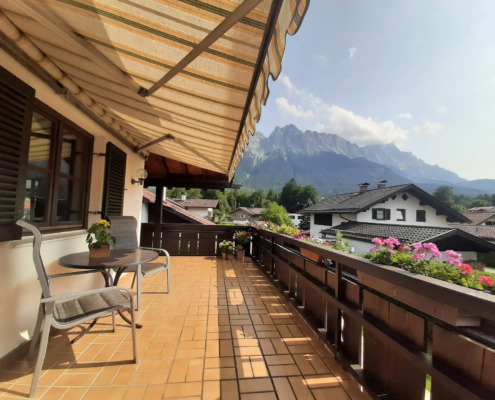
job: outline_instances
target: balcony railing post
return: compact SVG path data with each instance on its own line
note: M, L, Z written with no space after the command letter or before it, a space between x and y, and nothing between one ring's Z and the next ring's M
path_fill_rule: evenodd
M342 266L340 262L336 262L335 265L336 284L335 291L335 297L339 303L342 300L344 291L343 283L342 278ZM342 311L339 306L335 315L336 318L334 343L336 348L339 349L341 348L342 328Z

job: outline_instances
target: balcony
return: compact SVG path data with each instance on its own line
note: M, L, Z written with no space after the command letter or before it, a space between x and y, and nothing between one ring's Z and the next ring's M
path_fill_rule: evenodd
M138 364L130 364L130 331L125 324L119 325L116 333L110 333L111 320L101 319L92 331L71 347L68 341L80 331L56 334L52 337L38 392L38 398L90 399L108 395L117 399L188 398L281 399L299 398L334 399L493 399L495 391L493 380L495 368L495 302L490 295L371 263L361 258L334 251L268 231L253 230L252 257L242 262L214 257L217 242L229 238L240 227L142 224L142 245L164 245L172 254L172 293L161 293L164 276L158 275L144 280L143 308L137 315L144 328L138 331ZM2 363L0 398L27 397L33 364L25 362L25 349L21 349ZM333 260L330 268L300 255L301 247Z

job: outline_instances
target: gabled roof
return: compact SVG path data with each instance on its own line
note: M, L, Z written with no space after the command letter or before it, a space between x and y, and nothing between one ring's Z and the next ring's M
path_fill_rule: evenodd
M466 224L451 224L450 226L453 228L458 229L483 239L492 241L495 240L495 226L476 225Z
M190 207L193 208L216 208L218 205L219 200L217 199L188 199L184 200L178 199L173 199L176 203L186 208Z
M463 213L464 216L472 221L475 225L479 225L483 223L485 221L495 216L495 211L493 212L488 212L484 211L486 212L467 212Z
M419 199L422 205L428 205L437 210L437 213L446 215L449 222L470 222L470 220L464 216L420 188L413 184L404 184L384 188L367 190L364 192L360 192L341 194L326 199L321 202L304 209L301 213L308 214L339 213L355 214L366 210L391 198L393 198L406 192Z
M321 233L329 235L335 235L339 230L344 238L370 242L370 249L372 246L371 240L376 237L386 238L391 237L398 239L401 243L408 244L419 242L423 243L427 242L438 243L447 243L445 251L452 243L452 250L495 251L495 245L464 231L450 227L433 227L402 225L366 223L356 222L347 222L336 226L322 230ZM458 244L461 243L466 248L454 248L454 243Z
M230 214L234 213L238 210L242 210L244 212L249 215L259 215L263 213L264 209L262 208L251 208L243 207L239 207L228 213Z
M202 217L187 210L173 201L167 200L163 202L163 206L168 211L192 223L200 224L205 225L216 225L216 224ZM155 202L156 198L156 195L148 190L144 189L143 192L143 197L151 202Z

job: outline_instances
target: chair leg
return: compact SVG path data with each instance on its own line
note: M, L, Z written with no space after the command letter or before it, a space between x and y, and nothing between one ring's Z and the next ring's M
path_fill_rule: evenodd
M137 296L136 307L136 311L139 311L141 306L141 286L142 280L141 265L139 265L138 264L136 273L137 289Z
M112 311L112 322L113 332L117 331L116 330L116 324L115 315L115 311Z
M28 361L32 361L34 357L34 353L39 337L41 330L42 323L43 321L44 309L42 304L40 304L39 310L35 327L32 338L31 339L30 347L27 358Z
M167 289L166 293L170 293L171 286L170 285L170 268L168 265L166 270L167 272Z
M53 305L47 305L47 308L43 322L42 331L38 355L34 371L33 376L30 392L30 397L34 397L36 393L37 386L40 375L46 352L51 324L53 309Z
M133 279L131 285L131 289L133 289L136 279L137 273L134 273Z

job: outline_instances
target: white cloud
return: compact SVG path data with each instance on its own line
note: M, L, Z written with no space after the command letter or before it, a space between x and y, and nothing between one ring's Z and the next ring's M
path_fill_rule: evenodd
M386 144L393 143L399 146L403 144L407 138L408 132L389 120L381 122L376 121L369 117L363 117L336 105L326 103L319 97L295 86L287 75L282 74L279 79L287 90L287 97L280 97L275 100L279 110L284 114L295 117L310 122L316 131L335 133L359 145L380 144Z
M417 133L424 133L433 135L438 133L444 129L444 125L441 123L436 123L427 121L422 125L413 127L412 130Z
M314 118L313 112L309 110L303 110L302 107L292 104L284 97L280 97L275 100L278 108L282 113L290 115L297 118L307 119L306 120Z
M357 115L350 111L337 106L330 106L330 120L333 126L333 130L338 134L355 143L360 145L379 144L384 144L393 143L399 145L403 144L407 138L407 131L400 128L391 121L385 121L380 123L375 121L371 118L367 118Z
M411 120L412 118L412 114L410 113L400 113L398 116L399 119L406 119Z
M443 114L447 112L447 108L444 106L438 106L437 109L436 109L439 114Z
M349 57L351 59L353 59L357 50L355 47L352 47L348 49Z

